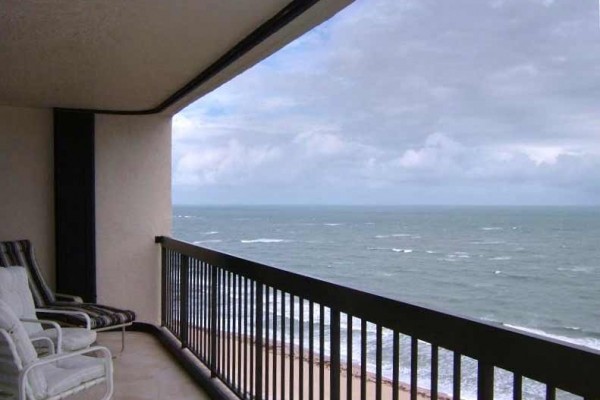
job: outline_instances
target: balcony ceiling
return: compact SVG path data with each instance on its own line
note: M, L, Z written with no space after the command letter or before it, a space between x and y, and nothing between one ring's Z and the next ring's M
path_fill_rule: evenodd
M291 0L182 0L172 1L156 0L134 1L110 0L103 1L73 0L36 1L32 0L6 0L0 8L0 105L127 111L149 110L158 106L207 68L238 43L288 5ZM175 112L264 58L329 17L348 4L351 0L321 0L290 23L270 36L226 68L169 106L165 112Z

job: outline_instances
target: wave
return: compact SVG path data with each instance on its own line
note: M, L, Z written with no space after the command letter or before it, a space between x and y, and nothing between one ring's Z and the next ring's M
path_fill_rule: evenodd
M493 257L489 258L489 260L494 261L507 261L512 259L512 257L508 256L496 256L498 257Z
M501 325L525 332L530 333L537 335L542 336L561 341L580 346L589 348L595 350L600 350L600 339L593 337L583 337L577 338L554 334L549 333L542 330L504 323Z
M209 240L204 240L194 241L193 244L211 243L220 243L223 241L219 239L211 239Z
M243 243L247 243L245 244L254 243L281 243L290 242L289 240L281 239L261 238L257 239L244 239L239 242Z
M377 235L374 237L378 239L393 238L399 238L404 237L414 239L420 239L421 237L422 236L416 234L402 233L397 233L393 234L383 234Z
M336 226L340 226L344 224L341 223L325 223L322 225L328 226L332 226L330 227Z
M220 233L217 231L210 231L208 232L204 232L201 234L206 235L214 235Z
M496 227L492 226L494 227L482 227L481 230L486 231L496 231L503 230L503 228L501 227Z
M506 242L504 241L487 241L483 240L485 241L474 241L470 242L471 244L480 245L495 245L506 244Z
M414 251L411 249L406 249L392 248L392 251L402 253L411 253Z

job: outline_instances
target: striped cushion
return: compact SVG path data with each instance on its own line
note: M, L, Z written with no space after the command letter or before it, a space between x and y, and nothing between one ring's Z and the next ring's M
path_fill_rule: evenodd
M62 302L58 301L41 274L35 258L33 246L29 240L17 240L0 242L0 267L7 267L13 265L21 265L27 268L29 283L36 307L59 310L82 311L90 316L92 329L101 328L133 322L135 318L135 312L97 304L85 303ZM80 316L38 313L38 318L53 320L74 326L86 326L85 319Z
M17 240L11 241L0 242L0 266L5 267L13 265L25 266L28 274L30 288L37 307L44 307L57 301L54 294L46 283L41 273L36 260L33 246L29 240Z
M136 316L134 312L129 310L123 310L103 305L84 303L57 302L51 305L44 307L48 309L74 311L82 311L89 315L91 322L91 328L95 329L134 322ZM45 314L42 312L38 312L38 317L44 319L52 319L73 326L85 326L86 322L82 316L75 315L53 314Z

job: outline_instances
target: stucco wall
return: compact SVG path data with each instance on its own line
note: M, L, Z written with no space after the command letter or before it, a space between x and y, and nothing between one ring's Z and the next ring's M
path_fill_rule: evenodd
M95 136L96 156L96 181L97 291L99 303L133 309L138 313L138 321L158 323L160 307L159 247L154 243L154 236L171 234L171 118L167 116L121 116L97 115Z
M49 284L54 287L55 276L54 261L54 216L53 171L53 134L52 111L48 109L18 108L0 106L0 240L30 239L35 247L37 258L43 273Z

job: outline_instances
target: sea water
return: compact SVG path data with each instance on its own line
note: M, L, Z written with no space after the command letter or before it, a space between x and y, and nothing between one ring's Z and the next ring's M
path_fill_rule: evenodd
M360 207L300 206L222 207L174 206L173 237L203 246L274 266L396 299L509 326L598 350L600 345L600 208L586 207ZM440 388L450 393L452 372L443 366L451 366L451 354L441 351L440 356ZM467 397L474 392L475 363L466 359L463 369ZM510 374L498 374L496 384L499 397L509 396ZM525 395L532 398L544 392L543 386L525 385ZM391 351L392 333L384 331L384 353ZM428 371L425 367L419 374L419 385L428 386ZM384 375L391 375L391 366L384 362ZM369 335L375 335L375 326L368 325ZM427 349L422 344L423 356L426 365ZM407 379L408 369L402 369L402 379ZM358 352L352 356L357 362L361 359ZM408 342L401 349L409 350Z

